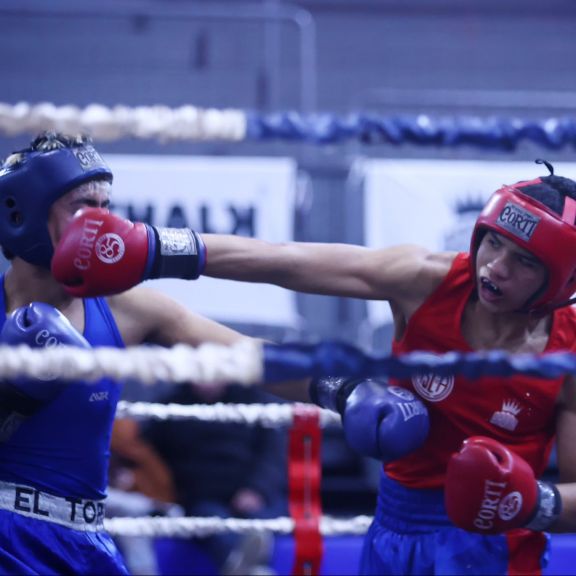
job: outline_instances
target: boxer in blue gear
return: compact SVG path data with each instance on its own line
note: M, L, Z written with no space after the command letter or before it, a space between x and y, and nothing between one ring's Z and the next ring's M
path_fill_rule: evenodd
M196 314L155 290L141 286L108 298L76 298L67 293L49 272L54 247L77 211L84 207L107 208L111 199L112 173L87 138L51 133L40 134L28 148L13 153L0 165L0 245L11 266L0 279L0 329L4 327L4 342L41 346L60 342L67 345L121 347L146 343L169 347L181 343L197 346L207 341L229 346L244 337L239 333ZM127 574L123 559L103 525L112 428L121 384L105 378L95 383L44 381L17 378L0 386L0 398L4 420L18 423L11 431L6 425L4 442L0 442L0 574ZM42 336L48 331L56 340Z
M0 446L0 524L6 529L0 530L0 571L7 573L41 573L61 572L92 573L122 574L128 573L111 539L103 530L104 499L107 483L107 438L98 432L103 427L110 430L114 417L113 409L119 397L119 386L109 379L103 379L94 384L74 383L56 378L48 381L21 379L1 385L0 398L4 411L10 410L11 418L16 412L18 425ZM4 343L29 345L33 347L61 345L87 347L91 345L123 347L123 343L105 301L100 299L87 302L85 338L77 332L63 314L45 303L34 303L16 310L7 318L2 318L3 325L0 340ZM102 407L91 404L91 400L97 397L109 398L112 402ZM35 535L34 555L27 555L30 533ZM2 277L0 305L4 309L4 281ZM78 410L82 403L91 409ZM86 554L84 550L95 548L95 552Z

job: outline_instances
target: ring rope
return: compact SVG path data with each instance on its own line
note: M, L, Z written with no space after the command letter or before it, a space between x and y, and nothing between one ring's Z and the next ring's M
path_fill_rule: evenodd
M119 380L135 379L147 385L163 382L196 382L201 385L217 382L235 382L243 384L251 384L262 381L262 345L256 340L244 339L231 346L227 346L205 343L196 348L186 345L177 345L171 348L140 346L122 349L108 347L81 349L63 346L59 347L32 349L25 345L13 346L0 345L0 378L12 378L20 375L47 380L57 377L67 380L95 381L105 376Z
M406 143L437 148L470 145L484 149L513 150L524 140L544 148L558 150L565 147L576 147L576 119L568 117L537 120L514 118L486 118L470 116L436 118L425 114L410 116L380 116L373 114L349 114L341 118L329 113L301 114L294 112L282 112L267 114L231 109L204 109L189 105L172 109L166 106L137 107L115 106L111 108L98 104L92 104L84 108L70 105L60 106L45 102L36 104L21 102L14 104L0 103L0 133L10 136L22 133L34 134L42 130L51 130L89 133L95 140L112 141L124 138L155 139L163 143L170 141L263 141L276 140L330 144L353 140L366 144L402 145Z
M116 413L116 418L128 418L139 419L150 418L158 420L176 420L193 419L201 421L253 425L258 424L265 427L274 428L292 426L294 419L294 414L300 403L282 404L278 403L260 404L231 404L217 403L210 405L196 404L188 405L119 401ZM321 428L341 424L341 416L334 412L318 408L320 423Z
M439 375L459 374L471 379L487 376L508 376L518 373L547 378L556 378L563 375L576 374L576 355L569 352L554 352L541 355L533 354L513 354L498 350L478 352L452 352L441 354L426 352L414 352L400 356L372 356L350 345L336 342L324 342L317 344L263 344L259 341L245 338L231 346L205 343L196 348L181 344L169 348L142 346L119 349L106 347L86 349L64 347L32 349L24 345L14 346L0 345L0 378L8 379L21 376L43 379L55 379L93 381L103 377L109 377L119 380L136 379L144 384L193 382L207 386L215 382L223 383L232 382L248 385L322 376L363 377L389 376L397 378L409 378L414 375L433 373Z
M22 102L13 105L0 102L0 131L10 136L22 133L34 133L44 130L54 130L72 133L89 133L95 139L103 141L114 141L123 138L156 139L162 142L180 140L196 141L213 140L242 141L246 136L246 118L244 112L233 110L202 109L192 106L183 106L172 110L168 106L136 107L116 106L112 108L97 104L92 104L83 109L71 105L58 107L50 103L42 103L35 105Z
M266 531L281 534L293 534L295 522L291 517L280 517L272 519L252 519L205 517L140 517L136 518L124 517L104 518L105 529L113 535L160 537L178 537L185 538L193 536L201 537L230 531L235 533L258 532ZM373 518L361 515L355 517L341 519L323 515L320 520L320 533L324 536L332 536L344 534L360 535L365 533Z

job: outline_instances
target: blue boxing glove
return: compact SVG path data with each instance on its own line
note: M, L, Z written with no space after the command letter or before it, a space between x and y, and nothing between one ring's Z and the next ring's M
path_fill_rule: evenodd
M0 335L0 343L14 345L25 344L32 348L54 347L63 345L90 348L90 344L86 340L71 324L63 314L48 304L34 302L16 310L7 318ZM24 377L0 381L0 441L6 440L19 426L23 420L35 413L46 404L56 398L70 382L55 377L45 380Z
M360 454L378 459L386 463L403 457L420 447L426 439L429 431L429 416L425 406L411 391L395 386L389 386L385 380L377 379L351 379L330 377L313 379L310 386L310 397L315 404L339 413L342 418L345 437L349 445Z

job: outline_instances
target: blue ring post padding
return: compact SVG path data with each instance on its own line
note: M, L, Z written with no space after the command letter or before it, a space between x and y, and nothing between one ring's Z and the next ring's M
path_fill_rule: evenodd
M348 344L328 341L317 344L264 344L264 382L270 383L293 379L328 376L359 377L389 376L397 378L407 378L418 373L434 371L438 375L457 374L473 379L485 376L508 376L517 373L552 379L565 374L576 374L576 355L568 352L556 352L542 355L528 354L512 354L498 350L468 353L452 352L440 355L427 352L414 352L400 356L371 356Z
M576 118L551 118L535 121L516 118L486 118L470 116L436 118L428 115L406 116L380 116L373 114L350 114L342 118L326 113L304 115L293 111L270 114L246 113L247 128L246 139L259 141L276 140L309 142L319 144L332 144L354 139L366 144L415 144L423 146L452 147L467 145L488 149L512 151L523 141L530 141L544 148L556 150L569 146L576 147Z

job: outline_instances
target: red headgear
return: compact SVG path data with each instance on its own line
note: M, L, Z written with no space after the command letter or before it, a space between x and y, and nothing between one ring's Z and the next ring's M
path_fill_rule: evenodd
M552 211L545 205L522 192L523 187L544 184L540 178L530 181L520 182L510 186L504 186L492 194L477 220L472 234L470 251L473 278L476 278L476 255L481 239L488 229L506 237L541 260L547 269L548 277L546 284L527 304L526 310L535 311L546 311L565 304L576 291L576 201L568 196L564 197L564 207L562 216Z

